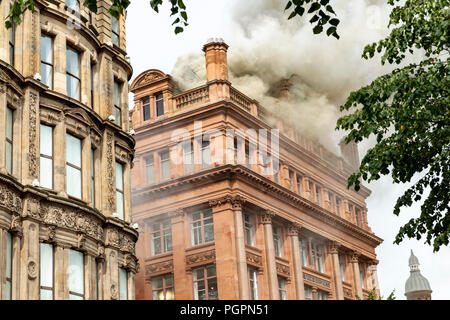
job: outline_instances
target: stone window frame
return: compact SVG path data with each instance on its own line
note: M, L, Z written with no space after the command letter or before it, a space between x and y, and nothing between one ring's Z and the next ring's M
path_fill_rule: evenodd
M70 38L66 38L66 46L65 50L66 58L65 64L66 84L67 82L67 77L71 77L77 79L79 83L79 93L78 97L70 97L68 89L66 85L66 95L71 99L73 99L81 103L82 93L83 90L82 85L82 76L83 78L82 71L82 57L84 53L85 50L84 50L74 43ZM71 73L67 70L67 53L70 49L76 52L78 56L79 71L79 75L78 77Z
M245 245L255 247L256 243L256 240L257 220L255 216L249 213L245 212L242 213L244 232L244 237ZM251 243L248 243L248 239L247 234L248 236L248 230L251 230ZM245 218L247 217L249 218L249 222L247 223ZM251 229L247 228L247 224L251 226Z
M65 163L66 173L65 171L66 179L66 184L65 191L68 195L69 198L73 198L75 199L84 201L85 192L83 185L86 163L84 163L83 158L83 147L86 142L85 140L86 136L80 135L79 132L75 132L71 130L69 129L71 128L66 128L66 137L65 135L66 143L66 156L67 154L67 135L69 135L79 140L80 140L80 156L81 166L79 167L75 166L77 165L71 164L67 159L67 155L65 158ZM67 177L68 176L67 172L67 168L68 166L79 171L80 173L80 198L68 194Z
M44 244L48 245L52 247L52 287L46 287L41 285L41 278L39 275L39 291L44 290L51 291L52 293L52 300L55 300L55 247L53 243L40 242L39 247L39 252L40 256L39 261L39 270L41 270L42 262L42 254L41 256L42 245ZM40 292L39 295L40 299L42 298Z
M205 208L199 208L195 210L190 211L188 215L189 215L189 224L190 246L193 247L209 244L214 243L215 239L214 232L214 226L213 211L212 209L208 207L203 207ZM205 241L205 220L210 220L212 221L213 233L213 239L209 241ZM193 224L197 222L200 222L200 232L201 238L199 243L194 243L193 232ZM194 220L192 220L195 213L200 213L200 219ZM211 213L211 216L206 218L204 216L204 212L207 211Z
M142 123L145 123L151 120L151 101L150 96L145 96L140 99L140 100L142 112ZM145 110L147 109L148 111L148 117L146 120L145 116L146 114ZM144 103L147 101L148 101L148 103Z
M167 274L156 275L158 276L151 277L150 282L152 294L152 300L155 300L154 297L155 291L162 291L164 299L156 299L157 300L174 300L175 293L174 292L175 287L174 278L174 274L172 273L165 273ZM164 285L160 288L155 289L154 284L154 280L158 279L156 278L162 278L163 284ZM167 297L167 293L168 289L172 289L172 295L173 295L172 299L166 299ZM167 285L166 282L166 278L169 276L173 277L172 278L172 285Z
M157 119L163 117L165 114L165 109L164 92L162 91L158 91L153 94L154 98L155 118ZM159 101L160 103L162 100L162 114L158 114L158 107L161 106L161 105L158 105ZM161 99L157 99L160 95Z
M44 64L51 67L52 70L51 75L51 86L49 86L49 90L54 90L54 80L55 58L54 45L55 35L51 33L44 32L44 30L41 30L40 41L41 43L42 41L42 37L46 37L51 38L51 45L52 59L51 63L43 60L42 57L42 51L39 52L40 58L41 72L42 74L42 64ZM42 45L40 43L40 45L42 49Z
M113 46L120 47L121 42L120 35L120 23L121 21L120 16L117 18L112 15L111 16L111 44L112 42ZM116 20L117 30L114 30L114 19ZM116 35L117 42L116 44L114 40Z
M85 271L86 265L86 255L83 251L77 250L75 249L77 248L73 248L69 249L69 270L71 266L70 259L70 252L73 251L77 252L82 254L83 258L82 265L82 269L81 267L83 278L83 294L75 292L76 291L70 291L70 274L69 272L68 281L68 288L69 300L71 295L73 295L79 297L81 297L83 301L84 300L86 299L86 290L85 286L86 278L86 269Z
M277 281L278 285L279 295L280 300L288 300L287 289L286 285L288 282L288 281L285 277L278 275L277 276ZM280 281L281 280L283 281Z

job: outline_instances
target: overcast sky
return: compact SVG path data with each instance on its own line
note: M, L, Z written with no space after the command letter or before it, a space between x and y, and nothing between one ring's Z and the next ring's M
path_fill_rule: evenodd
M192 52L201 52L201 48L208 38L215 37L222 37L228 42L233 39L232 24L232 7L236 0L186 0L190 24L182 34L175 35L173 31L172 19L166 6L158 15L151 10L148 1L140 1L134 0L128 9L127 24L127 49L134 71L132 80L142 72L153 68L158 69L166 73L170 73L177 59L181 55ZM406 186L393 185L390 178L384 178L368 186L372 191L372 195L367 199L369 225L378 236L385 240L376 250L377 257L380 262L378 266L378 275L381 292L383 297L387 297L391 291L395 289L395 296L399 299L405 299L404 292L405 282L409 276L408 260L411 248L419 259L421 272L429 281L433 290L432 299L450 299L450 253L449 248L443 248L437 253L433 253L432 248L421 241L406 240L400 245L394 245L393 240L400 226L410 219L419 215L420 207L415 206L402 211L400 217L393 216L392 212L396 199L406 190ZM324 41L322 37L317 37L311 41ZM130 93L130 108L132 105L132 97ZM362 145L360 149L365 149L368 145ZM355 33L359 32L355 25Z

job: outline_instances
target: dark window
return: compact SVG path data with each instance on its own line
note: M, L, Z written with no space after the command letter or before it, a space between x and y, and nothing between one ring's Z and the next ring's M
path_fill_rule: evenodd
M254 224L254 220L250 215L246 214L244 214L243 217L244 222L245 242L248 245L253 246L255 245L254 240L254 232L255 228Z
M13 135L14 115L14 111L12 108L8 107L6 109L6 143L5 147L6 155L6 169L9 174L12 174L13 166Z
M119 46L119 41L120 37L119 32L119 19L113 16L112 16L111 20L112 28L112 41L113 45Z
M114 121L118 126L122 126L122 117L121 98L121 92L122 86L120 82L114 81L114 99L115 121Z
M81 90L80 89L81 84L80 75L80 56L77 50L67 46L66 53L66 69L67 95L74 99L80 100L80 94Z
M156 105L156 116L158 117L164 115L164 104L163 95L162 93L158 93L155 95Z
M149 97L145 97L147 98L142 99L143 119L143 121L147 121L150 120L150 101Z
M16 28L15 23L13 23L11 29L10 27L9 44L9 49L10 61L10 65L14 67L15 61L15 38Z

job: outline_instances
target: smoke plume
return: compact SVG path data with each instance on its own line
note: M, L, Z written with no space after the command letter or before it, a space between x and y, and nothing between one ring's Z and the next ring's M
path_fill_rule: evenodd
M292 126L305 135L318 141L331 151L339 154L337 143L344 133L335 131L336 121L340 114L339 108L351 91L369 83L378 76L390 71L390 67L381 67L379 59L365 60L361 58L364 46L385 37L388 31L387 26L390 7L383 0L336 0L332 3L341 22L338 28L340 40L322 34L314 35L307 18L287 20L289 13L283 11L287 1L277 0L249 0L245 1L233 0L232 4L233 10L233 22L231 30L225 40L230 47L228 57L230 80L233 86L248 96L259 101L263 107L290 121ZM171 73L182 90L205 84L206 75L204 57L201 51L181 56L178 60ZM289 79L292 84L288 101L279 98L278 93L274 90L282 79Z

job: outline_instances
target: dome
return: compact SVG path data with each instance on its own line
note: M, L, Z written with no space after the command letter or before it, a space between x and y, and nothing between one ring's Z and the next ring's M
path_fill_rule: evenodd
M424 276L420 274L420 271L413 271L410 276L406 282L405 287L405 293L408 293L418 291L431 291L431 289L430 285L428 281Z

